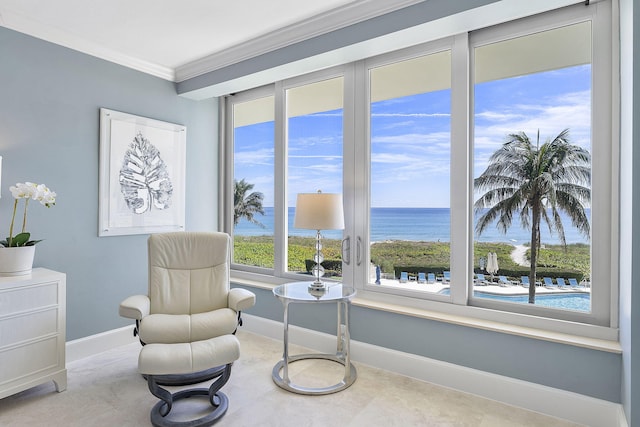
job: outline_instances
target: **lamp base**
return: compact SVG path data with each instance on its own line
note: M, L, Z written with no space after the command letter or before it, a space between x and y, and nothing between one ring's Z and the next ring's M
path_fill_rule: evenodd
M322 291L326 290L326 286L325 283L321 282L314 282L310 284L309 284L308 288L309 290L318 291Z

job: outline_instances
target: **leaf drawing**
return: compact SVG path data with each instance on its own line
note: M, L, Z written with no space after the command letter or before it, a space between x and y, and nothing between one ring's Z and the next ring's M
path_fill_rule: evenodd
M151 210L153 205L158 209L166 209L170 207L173 188L165 162L161 158L159 150L152 144L139 132L127 149L119 175L121 190L128 208L136 214L141 214Z

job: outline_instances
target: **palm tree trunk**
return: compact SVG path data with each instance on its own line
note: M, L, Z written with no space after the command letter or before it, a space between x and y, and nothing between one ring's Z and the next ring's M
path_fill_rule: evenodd
M531 230L530 255L529 298L529 304L535 304L536 282L536 274L537 254L539 239L539 234L540 214L537 205L534 204L532 211L532 225Z

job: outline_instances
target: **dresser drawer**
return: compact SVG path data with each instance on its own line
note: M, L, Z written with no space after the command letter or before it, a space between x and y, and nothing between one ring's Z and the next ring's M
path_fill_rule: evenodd
M0 349L22 342L30 340L34 340L49 335L56 334L58 330L58 311L55 307L46 310L9 317L0 322Z
M22 287L5 289L0 288L0 318L4 316L19 313L53 305L57 305L59 300L58 291L58 284L55 282L36 285L31 285Z
M53 337L45 340L14 348L4 350L0 350L0 386L5 383L18 380L29 375L40 373L48 369L56 368L59 364L58 337Z

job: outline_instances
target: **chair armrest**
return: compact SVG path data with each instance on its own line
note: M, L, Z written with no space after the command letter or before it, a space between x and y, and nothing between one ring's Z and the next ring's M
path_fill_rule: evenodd
M245 289L239 288L230 289L228 296L228 306L237 312L245 310L255 305L255 294Z
M150 311L150 301L147 295L135 295L127 298L120 303L119 310L119 315L123 317L140 320L144 317L149 315Z

